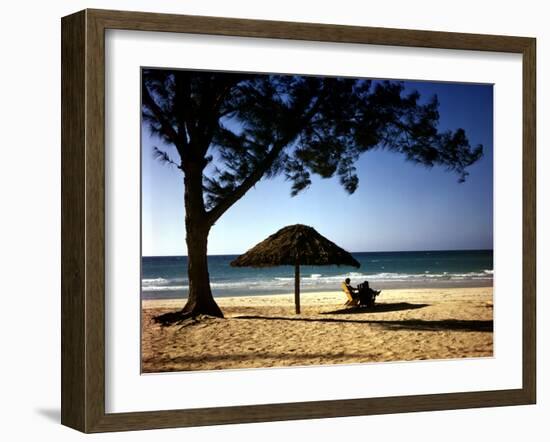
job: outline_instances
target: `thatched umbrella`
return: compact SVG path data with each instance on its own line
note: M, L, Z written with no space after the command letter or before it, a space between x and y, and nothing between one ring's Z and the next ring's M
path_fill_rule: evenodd
M300 265L347 265L359 268L361 264L349 253L321 235L313 227L297 224L285 227L261 242L231 262L231 266L240 267L250 266L255 267L267 267L285 265L291 265L295 267L295 297L296 313L300 314Z

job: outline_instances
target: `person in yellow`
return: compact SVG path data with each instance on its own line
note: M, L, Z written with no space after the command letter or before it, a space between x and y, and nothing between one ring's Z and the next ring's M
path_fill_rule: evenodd
M345 304L347 306L355 306L359 305L359 293L358 289L351 286L351 283L350 278L346 278L344 282L342 284L342 289L346 295L348 299Z

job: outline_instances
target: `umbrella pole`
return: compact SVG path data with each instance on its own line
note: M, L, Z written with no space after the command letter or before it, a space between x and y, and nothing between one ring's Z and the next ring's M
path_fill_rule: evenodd
M300 265L298 261L297 261L295 265L295 310L296 314L300 314Z

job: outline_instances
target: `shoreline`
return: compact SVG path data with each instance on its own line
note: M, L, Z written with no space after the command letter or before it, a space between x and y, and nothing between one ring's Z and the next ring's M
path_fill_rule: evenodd
M437 289L456 289L479 288L493 287L493 279L473 280L449 281L436 281L428 283L422 281L376 282L372 282L372 287L378 290L388 291L395 290L413 290L422 289L426 290ZM180 293L172 293L168 290L142 291L141 296L142 301L147 300L163 300L184 299ZM289 290L275 290L271 292L265 291L259 294L247 293L240 292L223 294L214 292L214 299L223 299L237 297L279 296L288 294ZM322 289L318 288L310 289L302 287L301 294L316 293L331 293L341 290L337 287Z
M302 314L295 316L293 294L238 297L217 297L216 301L224 313L226 319L208 318L195 322L162 328L151 319L156 315L183 308L185 299L142 300L142 369L144 373L245 368L260 368L351 363L489 357L493 356L493 287L470 288L424 289L400 289L384 290L378 298L374 310L344 307L345 297L342 291L305 293L301 295Z
M418 294L423 299L430 295L437 297L446 294L450 291L461 291L465 297L476 291L490 288L492 293L492 285L490 286L460 287L440 287L402 288L382 289L381 295L377 299L377 304L385 301L394 300L404 297L408 300L419 299ZM274 294L243 295L225 296L213 296L220 307L232 307L240 304L264 306L273 305L289 305L294 306L294 293L287 293L281 294L278 293ZM323 291L301 292L300 297L301 305L314 304L333 304L344 303L346 299L345 294L340 290L329 290ZM161 309L178 308L183 307L188 298L141 298L142 309L149 309L154 308ZM436 290L439 294L435 293Z

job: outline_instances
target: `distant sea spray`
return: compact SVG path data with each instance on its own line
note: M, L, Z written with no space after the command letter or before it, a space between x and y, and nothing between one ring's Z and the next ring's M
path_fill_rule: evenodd
M370 252L351 253L361 264L360 268L329 266L301 266L301 287L304 292L339 290L341 282L348 276L354 285L368 279L374 288L386 289L391 288L452 287L491 286L493 282L493 250L476 250L470 251ZM229 263L238 255L214 255L208 257L211 285L214 296L246 296L291 293L294 289L294 267L284 266L268 268L232 268ZM187 268L187 256L165 257L143 257L141 293L143 299L186 298L188 289Z

